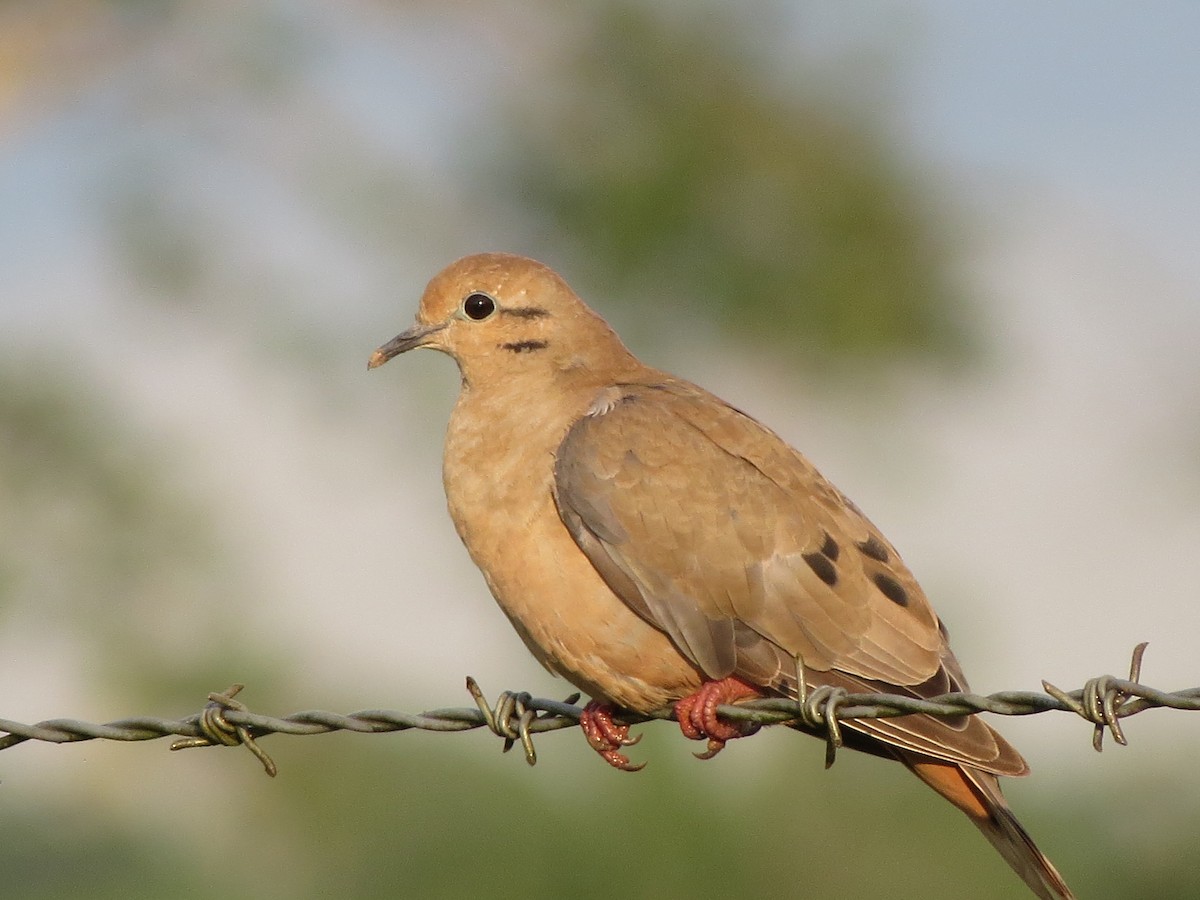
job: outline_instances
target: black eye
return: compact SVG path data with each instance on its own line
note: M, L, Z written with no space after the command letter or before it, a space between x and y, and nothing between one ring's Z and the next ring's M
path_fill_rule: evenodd
M474 292L467 296L463 303L463 312L472 320L478 321L488 318L495 310L496 304L493 298L482 292Z

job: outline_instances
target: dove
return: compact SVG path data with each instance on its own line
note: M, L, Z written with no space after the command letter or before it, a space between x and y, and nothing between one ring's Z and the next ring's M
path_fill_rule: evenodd
M944 627L896 549L868 519L803 456L767 427L702 388L640 362L552 268L518 255L487 253L461 258L434 277L424 291L414 325L374 351L369 369L417 347L441 351L457 361L462 386L446 428L443 463L444 490L455 529L502 610L535 659L591 696L579 722L590 746L617 769L636 769L623 750L634 741L616 711L648 712L672 704L685 737L707 741L706 758L754 727L719 719L718 706L754 697L790 697L822 687L926 697L969 689ZM979 717L913 716L843 721L847 746L897 760L969 817L1040 899L1061 900L1074 895L1020 824L1001 793L998 776L1024 776L1029 770L1020 753Z

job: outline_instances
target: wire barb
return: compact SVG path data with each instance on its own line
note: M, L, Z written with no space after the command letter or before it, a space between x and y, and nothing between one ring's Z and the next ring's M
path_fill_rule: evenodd
M1122 708L1133 699L1134 693L1124 689L1125 684L1139 685L1142 662L1148 642L1142 642L1135 647L1132 654L1128 682L1123 682L1109 675L1103 675L1086 681L1079 700L1044 680L1042 684L1046 692L1086 720L1094 724L1092 747L1098 752L1103 751L1103 739L1106 729L1111 732L1115 741L1125 747L1128 743L1119 721Z
M819 734L824 731L826 742L825 768L830 769L836 760L836 751L844 745L837 713L838 707L849 694L845 689L826 686L816 686L810 690L806 675L806 670L802 655L794 655L796 692L796 702L800 710L799 721Z
M531 766L536 765L537 757L530 730L535 720L553 717L554 713L547 711L540 713L529 705L535 702L528 692L502 691L493 707L489 706L481 689L473 677L466 676L466 687L484 718L486 727L504 740L503 753L509 752L517 740L521 742L527 763ZM580 699L581 694L577 692L570 695L562 702L570 707Z
M231 710L246 713L249 709L234 697L244 689L244 684L234 684L224 692L208 694L209 702L199 716L196 723L201 732L199 736L179 739L173 742L169 749L173 751L198 747L219 745L230 746L244 745L261 762L268 777L276 777L278 769L274 761L258 744L250 729L243 725L233 724L226 719L225 712Z
M199 713L177 720L140 716L102 724L69 719L48 720L31 725L0 718L0 751L30 740L63 743L91 740L142 741L172 735L183 739L173 742L172 749L243 744L258 758L269 775L276 774L275 764L256 742L262 736L275 733L304 735L346 730L372 734L413 729L453 732L485 727L503 739L506 752L520 741L528 764L536 763L533 734L577 726L582 712L576 693L562 701L533 698L529 693L505 691L490 705L475 680L468 678L467 688L475 701L475 707L437 709L415 714L375 709L342 714L310 709L280 718L253 713L234 698L243 687L236 684L225 692L209 694L208 705ZM834 689L807 686L803 701L775 697L718 706L717 713L724 719L761 725L799 724L826 737L826 765L831 765L842 742L841 722L854 719L881 718L917 714L952 717L986 712L1011 716L1031 715L1055 710L1073 712L1094 725L1094 746L1099 750L1106 730L1121 744L1128 743L1119 720L1152 708L1200 710L1200 687L1168 693L1139 683L1145 643L1133 651L1129 681L1106 676L1090 679L1081 690L1068 693L1043 681L1046 693L1005 691L987 696L965 693L953 693L927 699L897 694L851 694ZM668 707L647 714L619 713L621 723L636 724L654 719L673 720L674 708Z
M802 721L811 728L824 731L826 735L826 745L825 768L830 769L836 760L836 751L844 745L838 714L840 706L844 704L849 694L843 687L819 686L807 692L805 698L800 705L802 712Z

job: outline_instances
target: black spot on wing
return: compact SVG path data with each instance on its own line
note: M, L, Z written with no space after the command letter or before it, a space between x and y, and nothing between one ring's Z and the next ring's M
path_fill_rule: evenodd
M873 535L858 544L858 547L863 554L873 559L882 563L887 563L889 560L889 553L883 543Z
M820 552L831 561L837 561L840 547L830 534L825 533L824 540L820 549Z
M907 606L909 601L907 591L894 578L882 573L874 574L872 579L877 588L890 600L900 606Z
M801 556L812 570L823 582L832 587L837 584L838 576L836 568L826 555L819 553L806 553Z

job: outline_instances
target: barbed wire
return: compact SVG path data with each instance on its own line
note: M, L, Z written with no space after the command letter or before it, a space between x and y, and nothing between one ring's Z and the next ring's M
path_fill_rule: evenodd
M66 718L47 720L31 725L0 718L0 751L31 740L61 744L98 739L128 742L175 736L171 751L206 746L245 746L256 756L270 777L278 771L273 759L260 747L257 739L270 734L308 735L342 731L376 734L417 729L439 732L458 732L485 727L503 739L505 753L519 741L530 766L537 761L532 735L577 725L583 710L578 692L560 701L534 698L527 692L503 691L492 705L472 677L465 680L476 707L435 709L415 714L386 710L365 710L344 714L312 709L277 718L251 712L236 696L244 687L238 683L223 692L208 694L208 703L200 713L176 720L147 716L132 717L101 724ZM842 742L840 722L851 719L884 718L915 714L951 717L987 712L1007 716L1026 716L1057 710L1075 713L1094 725L1093 747L1100 751L1106 731L1120 744L1128 744L1119 720L1153 708L1200 710L1200 687L1171 692L1155 689L1139 682L1142 657L1147 645L1143 642L1133 652L1128 680L1105 675L1088 680L1082 689L1068 693L1043 680L1044 692L1005 691L986 695L957 692L926 699L896 694L851 693L839 688L820 687L807 691L803 699L766 698L717 707L721 718L764 726L786 724L815 730L827 740L826 766L831 765ZM675 719L672 707L645 714L623 713L616 720L628 724Z

